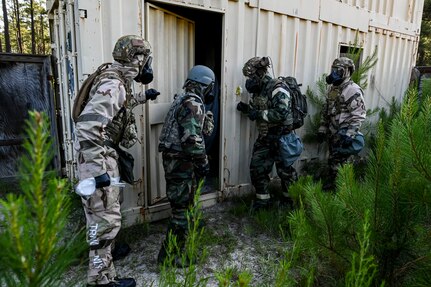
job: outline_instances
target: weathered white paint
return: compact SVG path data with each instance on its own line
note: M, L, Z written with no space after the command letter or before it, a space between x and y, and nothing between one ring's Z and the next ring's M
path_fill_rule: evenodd
M244 86L245 80L241 72L244 62L254 56L271 56L274 76L285 75L295 76L303 86L303 92L309 87L316 91L316 82L323 73L327 73L334 58L339 56L341 46L352 45L356 36L363 49L363 60L377 49L378 63L368 75L368 88L364 91L367 108L385 107L392 99L401 100L408 85L410 71L415 63L424 0L288 0L156 0L150 4L143 0L71 0L67 1L51 0L47 5L55 24L55 49L60 74L59 78L65 129L64 136L69 139L74 127L68 120L70 105L75 88L69 85L68 64L80 82L100 64L111 60L111 52L116 39L125 34L137 34L148 38L153 46L155 81L145 88L153 87L163 92L157 101L135 109L141 141L130 150L136 158L135 177L141 181L124 192L124 208L134 220L160 217L148 215L154 210L165 210L166 203L160 204L165 194L160 154L156 150L158 134L174 93L179 91L189 68L194 64L195 44L200 39L194 39L195 23L186 17L170 11L170 7L181 7L196 15L208 11L215 13L222 19L221 63L217 63L221 69L220 130L219 173L220 179L218 188L225 195L232 192L241 193L250 191L249 163L252 151L252 146L257 134L254 124L236 110L236 104L249 98ZM322 156L318 146L307 146L298 164ZM73 151L67 147L66 154L69 170L73 170ZM66 50L68 33L76 40L72 51ZM67 21L61 24L61 11L65 11ZM205 28L215 24L209 21L204 23ZM297 131L301 136L305 133L304 128ZM75 55L77 60L65 63ZM135 85L135 91L141 90L141 86Z

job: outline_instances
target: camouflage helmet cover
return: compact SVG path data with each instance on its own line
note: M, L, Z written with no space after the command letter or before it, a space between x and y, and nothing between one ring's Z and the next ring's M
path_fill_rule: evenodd
M355 66L354 62L350 58L344 57L340 57L336 59L335 59L332 65L332 67L341 67L346 69L350 71L350 75L351 73L352 75L355 70Z
M243 75L247 77L258 76L259 78L264 77L262 76L266 74L267 69L270 65L268 57L254 57L250 59L244 64L243 70L242 68Z
M146 63L151 53L151 46L149 42L136 35L127 35L119 38L116 43L113 50L112 54L114 59L120 63L125 64L133 62L138 54L144 55L143 63Z

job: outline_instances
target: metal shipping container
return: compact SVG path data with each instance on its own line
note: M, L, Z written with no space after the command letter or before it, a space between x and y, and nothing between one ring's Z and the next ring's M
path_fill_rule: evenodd
M401 100L408 85L411 69L415 65L424 0L288 0L108 0L50 0L47 4L52 26L53 49L56 59L58 91L60 90L63 139L62 148L66 164L65 168L67 176L74 179L75 173L74 128L70 113L75 94L83 80L102 63L112 61L111 53L116 40L122 35L131 34L141 35L151 43L153 50L154 81L145 88L154 87L162 93L155 101L135 108L140 138L140 142L129 150L135 157L135 177L138 181L124 190L122 207L126 220L126 224L163 218L169 214L169 206L165 197L165 186L161 157L157 150L158 137L167 111L176 92L180 91L188 70L195 64L205 64L215 70L220 92L216 104L217 131L209 151L212 173L202 197L204 204L214 204L219 197L250 191L249 162L257 132L253 123L236 111L236 105L240 100L247 101L249 96L244 87L245 81L241 71L243 64L252 56L271 56L274 76L285 75L295 76L303 86L303 93L307 87L316 90L316 82L324 72L328 72L333 59L344 54L353 43L358 43L364 59L377 49L378 62L368 75L369 84L365 92L366 108L385 107L392 99ZM318 150L308 145L298 164L319 157ZM145 87L137 85L133 88L138 92ZM305 134L303 128L298 134Z

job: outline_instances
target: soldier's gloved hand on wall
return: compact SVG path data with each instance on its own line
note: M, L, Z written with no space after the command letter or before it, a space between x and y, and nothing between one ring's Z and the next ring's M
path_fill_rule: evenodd
M237 105L237 110L240 111L245 114L249 117L249 119L253 121L257 119L258 115L259 114L257 110L256 110L249 106L251 105L241 102L240 101Z
M249 109L249 111L248 115L249 119L253 121L256 120L259 114L257 110L253 109Z
M249 104L247 104L243 102L239 102L237 105L237 110L245 114L248 114L250 109L250 108Z
M194 162L194 171L196 178L198 181L203 178L207 175L209 174L209 169L210 169L208 160L206 156L205 157Z
M149 89L145 91L145 95L147 100L154 100L156 99L159 94L160 96L160 92L155 89L151 88L152 89Z
M111 182L110 177L108 174L109 173L106 173L95 177L96 184L96 188L100 188L104 187L109 186Z

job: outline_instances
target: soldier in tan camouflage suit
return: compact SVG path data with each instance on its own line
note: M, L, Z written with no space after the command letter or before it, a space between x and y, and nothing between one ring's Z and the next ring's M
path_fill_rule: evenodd
M149 43L138 36L129 35L121 37L116 43L113 52L114 63L95 80L90 92L88 101L76 122L76 138L78 142L78 175L80 180L94 177L96 182L96 191L90 197L82 199L87 222L87 241L90 247L89 256L89 267L87 279L88 286L116 286L127 287L136 285L134 278L117 278L112 258L111 251L112 243L121 227L121 218L118 186L112 186L110 179L119 176L118 163L118 155L115 149L120 144L127 148L134 144L137 140L136 128L132 111L136 105L144 103L149 99L154 100L159 93L153 89L148 90L144 93L139 93L133 96L131 91L133 80L147 84L152 78L150 63L151 48Z
M205 103L208 99L212 99L211 95L215 79L215 75L211 69L205 66L197 65L191 69L183 87L184 93L175 96L174 101L165 119L164 125L159 140L159 150L162 154L166 183L166 193L172 208L172 212L165 241L163 242L157 259L159 264L163 264L168 255L168 246L169 234L175 235L179 247L183 252L188 230L188 222L186 214L188 209L193 202L193 195L192 190L200 179L204 179L210 170L205 148L204 136L210 135L214 126L212 114L205 111ZM175 259L173 263L178 267L188 264L190 259L183 263L179 256L174 255Z
M355 69L353 61L346 57L341 57L334 60L331 68L331 72L326 80L330 86L327 95L326 102L322 110L321 121L321 125L318 131L318 135L321 140L327 139L329 146L328 173L324 189L329 190L334 189L336 175L339 167L348 160L349 156L359 153L362 149L364 145L364 136L358 131L366 117L366 111L363 93L362 89L355 83L351 80L351 76Z

